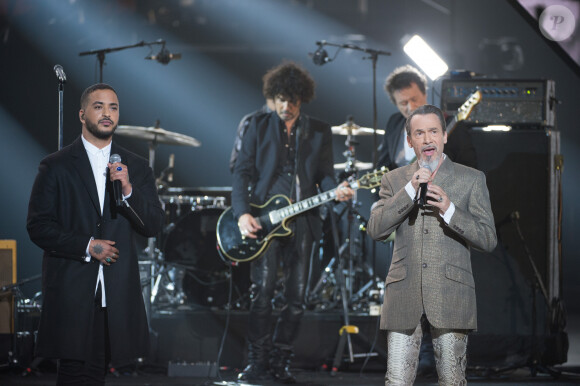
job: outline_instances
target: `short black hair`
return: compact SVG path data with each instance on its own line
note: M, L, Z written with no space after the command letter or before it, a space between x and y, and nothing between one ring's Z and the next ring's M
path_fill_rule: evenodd
M394 92L403 89L411 87L414 82L423 94L426 94L427 86L427 80L426 76L413 66L409 65L405 65L397 68L391 72L386 79L384 87L392 102L396 106L396 102L394 96Z
M419 115L435 114L438 118L440 122L442 130L445 132L446 126L444 115L442 111L438 107L431 105L426 104L419 107L412 112L407 119L405 124L405 128L407 135L411 136L410 128L410 124L411 120L414 116Z
M266 98L275 99L275 97L281 95L289 99L293 103L298 100L302 103L308 103L314 98L315 82L308 72L301 66L294 62L286 61L267 71L263 78L263 94Z
M116 95L117 93L113 87L107 84L103 83L97 83L85 89L82 94L80 100L80 108L84 110L88 101L89 95L94 92L98 90L105 90L107 89L113 91Z

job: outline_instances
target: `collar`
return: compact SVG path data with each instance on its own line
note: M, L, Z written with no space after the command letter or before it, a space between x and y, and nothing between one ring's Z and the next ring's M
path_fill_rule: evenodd
M106 146L104 148L100 149L91 143L81 134L81 138L84 146L87 152L93 156L98 155L100 151L104 157L108 160L110 155L112 143L112 141Z

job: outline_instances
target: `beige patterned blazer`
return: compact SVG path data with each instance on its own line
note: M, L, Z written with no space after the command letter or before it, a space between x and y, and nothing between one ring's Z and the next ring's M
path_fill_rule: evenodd
M475 248L486 251L494 250L497 242L493 216L485 176L482 172L453 162L447 156L436 173L433 183L441 187L455 206L455 211L448 225L431 206L421 210L409 196L404 188L419 167L417 162L391 171L382 177L379 201L373 205L367 228L368 233L374 240L384 240L394 231L395 237L392 259L385 285L385 292L381 318L381 328L389 330L415 329L424 310L429 322L437 328L464 329L477 329L475 285L471 266L470 249Z

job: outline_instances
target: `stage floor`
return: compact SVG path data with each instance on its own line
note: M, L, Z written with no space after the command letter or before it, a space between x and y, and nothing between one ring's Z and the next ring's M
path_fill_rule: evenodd
M117 376L107 376L106 385L111 386L148 385L194 386L201 385L243 385L235 381L235 373L231 371L222 371L219 377L210 378L204 377L172 377L150 370L149 372L140 374L124 373ZM489 385L573 385L580 383L579 367L562 369L576 371L575 375L562 374L558 379L542 373L532 376L528 367L492 377L484 377L468 376L468 384ZM298 385L317 386L336 385L376 386L384 383L384 371L368 371L361 373L357 370L342 371L331 377L328 372L296 370ZM30 375L25 377L15 374L1 373L0 378L0 384L4 386L45 385L54 385L56 380L55 373ZM416 385L437 385L437 380L433 378L420 378L416 379ZM277 385L273 381L259 384L262 385Z
M236 375L245 363L244 341L247 313L239 311L231 313L228 331L220 360L220 373L200 373L199 369L216 362L225 324L225 311L189 310L175 313L154 315L151 321L155 334L152 344L152 360L139 364L120 364L107 378L106 385L236 385ZM354 363L349 363L345 356L339 370L333 377L329 371L321 369L325 365L330 366L337 346L336 332L341 324L341 315L336 313L324 313L306 312L296 344L296 356L293 367L299 385L353 385L362 386L384 384L385 360L376 354L365 363L364 358L357 358ZM483 367L468 361L468 382L483 385L567 385L580 384L580 315L568 314L567 332L569 340L568 361L546 368L532 368L521 364L510 369L508 365ZM35 366L35 371L26 372L25 364L0 367L0 386L30 385L50 385L56 382L55 361L45 360ZM376 346L383 344L381 334L376 335L376 317L353 314L349 316L351 324L359 325L361 333L370 339L371 347L377 335ZM437 385L437 380L433 377L417 377L416 385ZM481 343L474 334L470 350L480 351ZM196 366L198 376L173 376L183 374L184 367L191 374L192 366ZM362 345L354 344L355 353L363 353ZM471 359L482 355L478 352L472 352ZM274 382L266 382L261 385L274 385ZM549 375L548 370L555 371Z

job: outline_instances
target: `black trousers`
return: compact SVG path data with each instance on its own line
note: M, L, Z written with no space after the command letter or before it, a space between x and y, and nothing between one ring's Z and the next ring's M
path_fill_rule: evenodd
M105 384L105 378L110 360L110 349L107 316L107 309L101 306L100 287L95 298L93 325L91 331L92 335L89 339L89 346L86 361L62 358L58 360L57 382L57 386L72 385L95 386L100 386Z
M306 216L299 216L292 224L294 235L290 237L273 240L269 248L262 257L251 263L251 280L252 280L248 338L251 347L267 352L272 345L285 349L292 349L294 339L302 316L304 312L304 298L309 258L313 242L312 233ZM276 327L273 337L271 332L272 320L272 302L278 281L278 267L282 262L283 282L283 292L285 304L277 321Z

